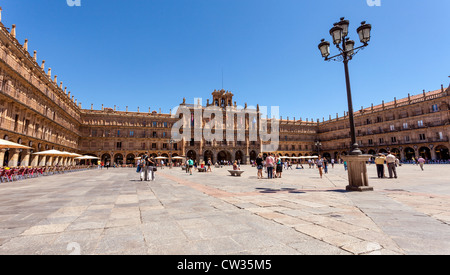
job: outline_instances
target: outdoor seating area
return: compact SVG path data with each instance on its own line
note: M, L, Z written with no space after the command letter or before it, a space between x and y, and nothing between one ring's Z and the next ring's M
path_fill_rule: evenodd
M31 168L33 167L26 167L4 168L0 168L0 180L3 184L3 182L10 182L22 180L30 178L35 178L41 176L47 176L57 174L62 174L71 172L82 171L90 169L96 169L98 166L90 165L77 165L75 166L57 166L37 167Z
M3 160L4 167L0 167L0 182L9 182L42 176L47 176L52 175L98 168L98 166L91 164L91 160L95 160L99 158L92 156L84 156L74 153L55 150L50 150L33 153L29 152L26 160L21 161L19 165L18 158L14 158L10 161ZM21 144L2 139L0 139L0 149L12 149L29 150L33 148ZM86 164L79 164L78 161L89 162ZM4 152L1 158L4 159ZM32 157L33 161L29 161Z

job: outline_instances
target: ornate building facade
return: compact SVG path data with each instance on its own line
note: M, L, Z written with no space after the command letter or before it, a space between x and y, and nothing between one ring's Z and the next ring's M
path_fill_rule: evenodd
M173 156L187 156L198 160L227 161L239 160L244 163L254 160L259 153L268 153L263 149L267 141L261 138L260 132L268 132L273 125L278 125L277 147L275 152L287 156L304 156L320 154L336 160L350 148L349 120L347 116L319 120L285 119L274 120L264 116L258 107L254 108L246 107L238 108L231 92L216 89L203 107L198 101L196 105L186 104L185 99L179 106L189 111L192 138L178 139L172 136L172 129L182 116L153 111L141 112L118 111L113 108L103 108L99 110L83 109L68 89L52 75L51 68L45 68L45 60L39 66L36 51L31 55L28 50L28 40L21 44L16 38L16 25L8 29L1 22L1 12L0 8L0 138L30 146L31 150L4 149L0 151L0 165L9 166L23 165L40 166L58 163L62 160L35 155L32 153L52 149L97 156L104 162L123 164L134 163L135 158L147 152L155 156L166 156L170 161ZM355 111L355 124L360 148L367 154L392 151L403 160L409 160L420 155L433 160L449 160L450 112L450 89L441 85L441 89L416 95ZM222 110L222 125L230 126L230 113L234 122L231 135L222 130L224 139L209 139L202 136L198 139L194 139L196 129L206 129L215 115L204 115L212 105ZM237 127L240 121L245 129L240 137ZM240 118L238 114L242 109L246 113ZM200 116L196 117L196 111L200 112Z

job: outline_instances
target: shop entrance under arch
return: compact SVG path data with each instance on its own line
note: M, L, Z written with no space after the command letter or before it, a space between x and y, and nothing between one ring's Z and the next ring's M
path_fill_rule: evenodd
M217 160L220 162L226 162L231 161L231 154L229 152L225 151L220 151L217 156Z

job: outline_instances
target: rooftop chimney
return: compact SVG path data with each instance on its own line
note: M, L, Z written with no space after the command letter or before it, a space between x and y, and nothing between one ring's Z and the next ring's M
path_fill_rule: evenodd
M0 6L0 23L1 21L1 16L2 8Z
M37 51L34 51L34 55L33 58L36 63L37 60Z
M25 51L28 51L28 39L25 39L25 41L23 47Z

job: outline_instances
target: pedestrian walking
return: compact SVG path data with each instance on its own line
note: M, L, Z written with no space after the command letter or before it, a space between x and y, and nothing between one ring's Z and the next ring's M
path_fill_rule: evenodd
M263 176L262 172L263 168L263 161L261 153L257 156L256 160L257 172L258 179L261 179Z
M154 181L155 179L155 172L157 169L157 159L156 161L153 157L149 157L147 161L147 163L149 167L149 180Z
M185 172L188 173L189 173L189 159L186 159L185 164Z
M376 156L375 162L377 170L377 174L378 178L383 178L384 176L384 166L385 158L383 154L381 153L380 152L377 158Z
M323 163L323 159L319 156L316 163L317 167L319 171L320 178L322 178L323 170L322 172Z
M273 177L274 158L273 157L271 153L270 152L266 159L266 166L268 175L268 179L272 179Z
M190 159L189 157L188 164L187 168L190 175L192 175L192 171L194 164L194 162L191 157Z
M423 157L419 157L419 160L418 158L417 162L419 165L422 171L425 170L423 168L424 162L425 164L425 159Z
M281 178L281 177L283 170L283 165L279 154L276 159L276 176L277 178Z
M146 153L141 157L141 162L140 177L141 181L148 181L150 177L149 178L150 160L148 154L148 152L144 152Z
M396 167L396 157L390 152L388 152L388 154L386 157L386 162L389 174L389 178L397 178Z
M212 167L212 162L210 157L207 162L207 166L208 166L207 172L210 171L208 172L212 172L211 165Z
M328 172L328 162L327 158L324 157L323 160L323 169L325 174L329 173Z

